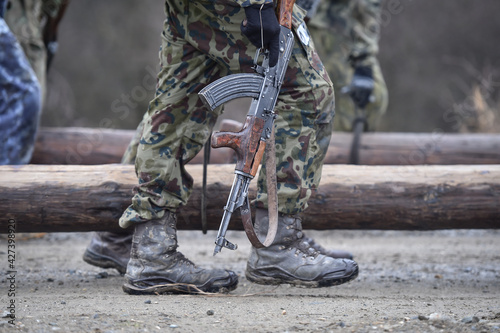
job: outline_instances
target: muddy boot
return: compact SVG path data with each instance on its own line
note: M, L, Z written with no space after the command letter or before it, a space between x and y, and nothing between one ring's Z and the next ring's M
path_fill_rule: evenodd
M358 265L353 261L346 259L336 259L320 253L310 246L303 238L302 227L300 218L296 216L279 215L278 230L275 240L270 247L258 249L252 247L250 258L247 263L246 276L249 281L261 284L288 284L306 287L325 287L342 284L355 278L358 274ZM257 209L256 216L256 227L259 237L264 238L267 232L268 224L267 210Z
M333 258L344 259L348 259L352 260L353 259L353 255L349 252L344 250L332 249L327 249L315 242L315 240L309 237L307 237L303 232L303 237L304 241L308 243L310 247L311 247L320 253Z
M93 237L83 256L83 260L89 264L103 268L114 268L118 270L121 275L125 274L130 255L130 251L132 242L132 233L130 230L128 233L100 232L94 233Z
M131 258L128 264L125 283L122 288L126 293L133 294L193 293L208 292L227 292L237 288L238 278L234 272L221 269L203 269L198 267L177 250L176 221L176 215L167 211L163 218L136 225L132 243Z

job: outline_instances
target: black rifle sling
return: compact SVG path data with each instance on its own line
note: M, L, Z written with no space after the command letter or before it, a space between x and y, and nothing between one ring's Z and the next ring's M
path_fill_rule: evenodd
M207 204L207 173L208 165L210 158L211 147L210 143L211 139L211 133L209 138L205 144L204 148L203 169L202 191L201 202L201 214L202 230L203 234L206 234L208 229L207 224L207 214L206 210Z

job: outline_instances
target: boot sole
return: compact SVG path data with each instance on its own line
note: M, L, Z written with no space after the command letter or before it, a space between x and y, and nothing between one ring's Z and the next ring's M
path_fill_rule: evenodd
M121 265L111 258L106 256L99 255L95 253L90 251L87 249L84 254L83 256L83 260L87 263L91 265L107 269L108 268L113 268L117 270L122 276L126 273L126 269L127 268L122 265Z
M190 284L184 284L180 283L176 284L171 284L157 285L150 287L139 287L129 283L124 283L122 287L123 291L131 295L151 295L174 294L193 294L216 293L227 293L237 288L238 280L230 285L222 287L210 287L202 289L194 285Z
M250 282L259 284L270 285L274 285L289 284L297 287L314 288L329 287L338 285L346 283L354 279L358 276L359 270L357 266L355 270L351 275L344 277L335 279L315 281L310 281L294 279L278 278L274 277L264 276L257 275L252 272L246 271L246 277Z

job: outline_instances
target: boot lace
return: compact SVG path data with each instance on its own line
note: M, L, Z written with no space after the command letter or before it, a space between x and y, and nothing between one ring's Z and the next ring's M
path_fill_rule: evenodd
M196 267L196 265L191 260L186 257L180 252L176 251L172 256L174 261L182 265L187 265L192 267Z
M298 251L305 256L309 256L310 257L315 258L321 253L315 249L312 245L308 243L306 238L303 233L300 219L296 218L293 224L289 227L295 229L293 233L295 239L291 245L291 247L296 249L296 254L299 255Z

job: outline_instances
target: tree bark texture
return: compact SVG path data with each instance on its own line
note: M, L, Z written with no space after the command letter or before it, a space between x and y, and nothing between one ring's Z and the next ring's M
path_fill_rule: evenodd
M416 166L373 166L325 165L320 188L309 201L309 208L303 213L305 229L356 229L421 230L476 228L500 228L500 165ZM18 232L57 232L119 230L117 222L123 211L129 204L137 181L133 166L116 164L89 166L55 165L0 166L0 233L6 233L9 219L15 219ZM234 177L234 165L209 165L207 218L209 230L217 231ZM178 229L201 230L201 219L200 214L202 165L188 165L187 170L194 178L195 186L188 204L180 210L178 217ZM236 213L229 226L229 230L242 230L242 224ZM250 199L255 198L255 180L251 182Z
M359 153L360 165L410 165L439 164L443 165L466 164L500 164L500 134L455 134L433 133L363 133ZM40 131L31 164L77 164L86 165L116 163L120 163L121 158L133 136L135 131L125 130L91 129L86 128L45 128ZM353 137L351 133L341 133L335 132L332 137L327 155L324 164L345 164L349 163L350 148ZM214 164L235 163L235 153L229 148L211 149L210 163ZM221 126L226 131L239 131L238 126L236 122L225 121ZM198 164L203 162L203 151L189 163Z

